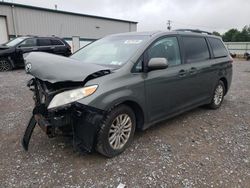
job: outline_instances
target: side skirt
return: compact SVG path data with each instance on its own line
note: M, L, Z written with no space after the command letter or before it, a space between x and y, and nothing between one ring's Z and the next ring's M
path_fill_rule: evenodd
M202 102L192 106L188 107L184 109L168 115L167 116L156 121L150 122L146 124L143 126L143 130L145 130L150 127L156 124L157 123L170 119L186 112L199 107L203 105L205 105L209 103L208 100L206 100Z

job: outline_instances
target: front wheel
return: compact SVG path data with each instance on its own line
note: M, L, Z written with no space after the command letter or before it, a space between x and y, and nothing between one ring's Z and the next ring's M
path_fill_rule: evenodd
M136 120L135 115L132 109L129 107L125 105L120 105L112 110L107 116L103 122L97 137L97 143L96 148L98 152L108 157L113 157L121 153L129 146L133 139L134 134L136 125Z
M11 63L9 59L5 58L0 58L0 72L9 71L13 69L11 68L13 68Z
M225 93L225 88L224 83L220 80L216 86L214 91L212 100L210 104L208 106L212 109L216 109L220 107L223 101Z

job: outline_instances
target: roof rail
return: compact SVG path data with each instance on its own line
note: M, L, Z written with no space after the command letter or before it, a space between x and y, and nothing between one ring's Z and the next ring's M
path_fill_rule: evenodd
M197 29L178 29L174 31L176 31L190 32L191 32L204 34L203 33L210 35L212 35L212 33L210 32L204 31Z
M25 37L39 37L36 35L22 35Z

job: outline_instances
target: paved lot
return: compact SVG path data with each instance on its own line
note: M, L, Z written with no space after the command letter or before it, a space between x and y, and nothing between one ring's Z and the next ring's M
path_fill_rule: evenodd
M170 120L161 123L143 132L137 133L131 147L118 157L108 159L96 153L88 155L82 155L73 151L70 140L63 138L49 139L37 126L32 137L29 152L23 151L20 141L33 108L32 94L26 87L26 82L30 77L21 70L5 73L0 73L0 160L0 187L117 187L120 182L130 187L250 187L250 62L236 61L234 65L234 75L232 87L220 109L212 111L204 108L198 108Z

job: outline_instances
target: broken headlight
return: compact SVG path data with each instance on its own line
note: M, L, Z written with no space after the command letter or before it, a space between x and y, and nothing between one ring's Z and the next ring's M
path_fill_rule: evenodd
M98 86L99 85L91 85L93 86L82 87L84 88L75 89L63 92L58 94L54 96L48 107L48 109L50 109L64 105L69 104L76 101L86 97L89 96L95 92Z

